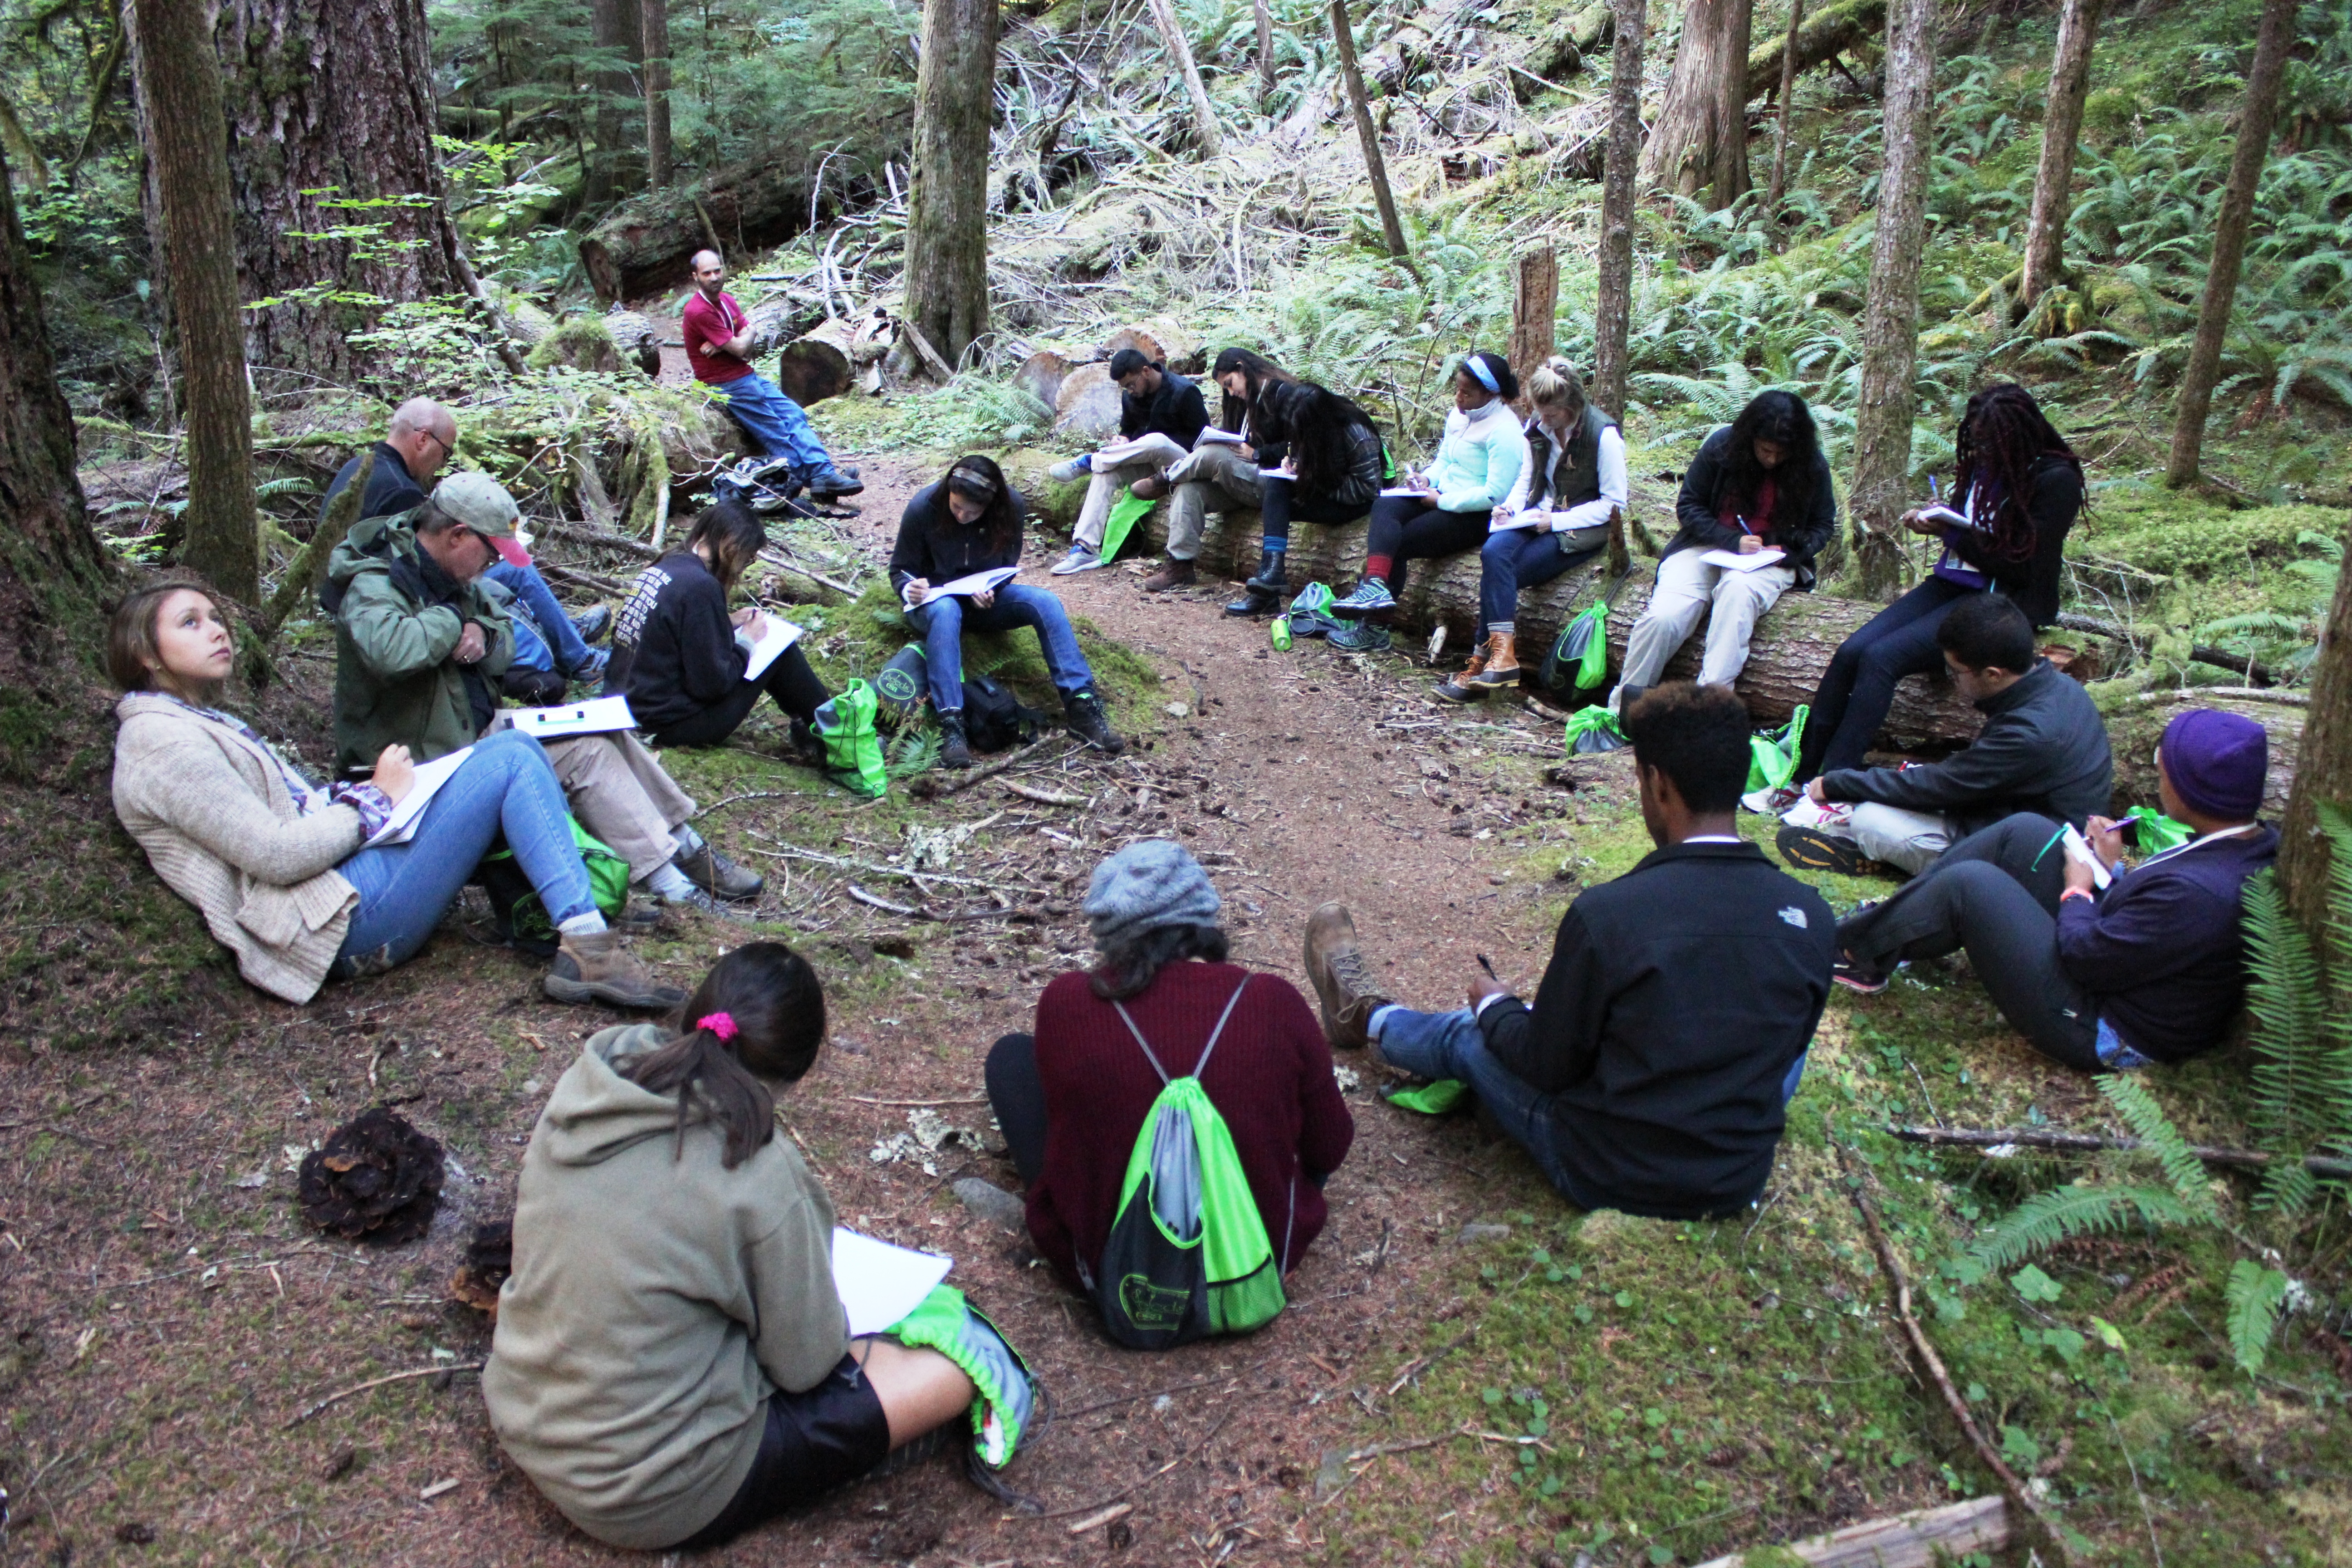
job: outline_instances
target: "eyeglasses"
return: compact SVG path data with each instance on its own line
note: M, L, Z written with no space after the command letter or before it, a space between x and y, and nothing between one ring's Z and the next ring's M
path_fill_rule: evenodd
M441 437L435 432L428 430L422 430L417 433L433 441L440 447L445 459L454 453L454 444Z

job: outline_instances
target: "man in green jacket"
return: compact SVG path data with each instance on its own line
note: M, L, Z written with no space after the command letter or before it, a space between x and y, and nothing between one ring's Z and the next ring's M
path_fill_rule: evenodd
M464 748L499 722L497 681L514 655L508 589L481 576L494 558L522 565L530 560L515 532L520 511L508 491L484 473L462 472L441 481L423 506L358 524L332 553L321 601L337 626L335 724L339 768L362 771L388 743L404 744L419 763ZM545 742L546 754L583 826L628 863L633 889L669 903L716 911L715 897L731 900L753 897L764 880L718 854L688 823L696 807L632 731L577 735Z

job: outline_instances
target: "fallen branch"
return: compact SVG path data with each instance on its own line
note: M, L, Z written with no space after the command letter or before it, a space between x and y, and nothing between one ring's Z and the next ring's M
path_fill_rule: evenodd
M910 786L911 792L920 798L941 798L961 793L1031 756L1048 744L1055 737L1044 736L992 763L966 773L959 779L940 783L938 771L919 774Z
M968 1097L940 1099L893 1099L856 1096L844 1097L854 1102L893 1108L932 1108L991 1103L984 1097ZM1057 1419L1083 1412L1055 1413Z
M1091 1513L1130 1496L1202 1452L1213 1441L1232 1417L1233 1412L1229 1409L1201 1441L1133 1483L1106 1496L1080 1505L1045 1512L1034 1517L1044 1520L1066 1518Z
M277 588L261 608L252 630L264 646L270 642L299 605L309 596L326 570L331 553L355 523L377 457L373 444L363 452L360 467L352 482L338 494L310 539L289 563Z
M977 888L992 891L1017 892L1045 898L1049 890L1022 884L1003 884L937 872L924 871L828 855L787 845L751 831L751 836L776 848L751 848L748 852L780 858L797 859L882 876L893 877L920 884L930 882Z
M1043 805L1056 806L1074 806L1087 804L1088 797L1037 788L1013 780L1001 780L999 787L1023 798Z
M572 583L604 594L625 596L631 591L627 585L603 575L540 560L534 563L544 576L555 581Z
M1998 1552L2009 1542L2008 1500L1996 1494L1944 1506L1847 1526L1832 1532L1788 1543L1782 1550L1796 1562L1822 1568L1875 1568L1881 1564L1956 1561L1958 1554L1984 1551ZM1748 1556L1744 1552L1711 1560L1699 1568L1740 1568Z
M1444 1358L1468 1342L1476 1333L1475 1325L1445 1345L1408 1363L1399 1373L1386 1392L1386 1396L1392 1396L1414 1378L1423 1374Z
M1986 1436L1954 1384L1943 1361L1914 1313L1908 1277L1883 1228L1868 1192L1862 1163L1840 1144L1840 1158L1851 1175L1850 1192L1881 1265L1893 1286L1898 1317L1915 1352L1978 1456L1998 1479L2010 1501L2036 1523L2043 1539L2036 1543L2050 1554L2048 1560L2063 1565L2070 1561L2053 1521Z
M908 341L929 370L944 384L954 380L955 372L911 320L902 318L898 323Z
M2275 683L2275 675L2252 657L2236 654L2206 645L2191 646L2190 659L2239 672L2258 687L2266 688ZM2122 643L2137 651L2145 651L2148 638L2126 627L2074 612L2061 613L2056 624L2060 628L2084 632Z
M661 552L635 539L612 531L561 519L536 519L539 531L632 554L649 561L659 559Z
M1888 1124L1885 1131L1897 1139L1916 1143L1987 1148L2022 1147L2068 1152L2129 1152L2143 1148L2140 1139L2039 1129L1992 1129L1945 1128ZM2269 1167L2273 1157L2263 1151L2192 1145L2189 1152L2206 1164L2235 1169L2260 1170ZM2352 1178L2352 1160L2306 1154L2302 1163L2313 1174L2337 1179Z
M2288 706L2308 708L2310 700L2309 693L2255 687L2199 687L2147 691L2133 694L2126 700L2128 704L2142 705L2202 699L2220 699L2262 701Z
M285 1424L281 1430L290 1430L344 1399L389 1384L448 1373L478 1372L485 1368L487 1362L478 1361L471 1363L432 1366L389 1374L333 1393L306 1407Z
M923 918L925 911L912 906L901 904L880 898L854 883L846 884L846 890L850 897L856 901L895 914L910 918Z
M832 577L799 563L782 549L772 544L760 552L759 559L771 564L798 574L852 599L858 597L859 591L855 585Z

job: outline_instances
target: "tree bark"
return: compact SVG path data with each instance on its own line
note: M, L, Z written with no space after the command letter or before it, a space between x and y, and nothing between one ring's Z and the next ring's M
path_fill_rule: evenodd
M987 243L987 170L1000 18L997 0L925 0L906 246L904 314L948 363L956 364L972 341L988 330Z
M595 98L592 115L595 149L589 169L583 171L583 195L592 205L609 200L621 190L620 167L628 139L625 125L624 100L637 94L629 68L642 55L643 26L637 0L588 0L592 39L604 61L591 76Z
M746 245L759 248L798 234L806 224L811 194L807 172L773 156L763 156L621 205L580 241L579 255L598 300L606 305L688 280L690 256L711 243L710 227L741 234Z
M1785 193L1789 141L1793 105L1793 89L1798 70L1798 50L1804 11L1803 0L1791 0L1791 8L1785 38L1778 95L1779 106L1775 133L1773 163L1767 200L1768 212L1777 212Z
M2317 815L2322 804L2352 810L2352 572L2339 574L2314 671L2299 761L2282 829L2279 870L2290 909L2306 931L2318 932L2326 929L2331 852Z
M1633 237L1642 134L1640 113L1647 0L1617 0L1610 91L1611 110L1605 162L1599 259L1594 397L1613 418L1622 416L1628 388L1628 339L1633 274Z
M1795 74L1801 75L1864 39L1874 37L1883 30L1886 14L1886 0L1835 0L1809 13L1797 37ZM1781 78L1786 59L1785 46L1768 45L1748 54L1747 95L1751 99L1769 93Z
M1412 268L1392 195L1357 57L1346 0L1330 0L1331 21L1343 78L1383 231L1383 238L1391 256Z
M424 0L222 0L212 29L228 123L226 145L235 225L233 254L247 300L281 301L244 314L244 355L260 377L278 371L348 384L362 379L375 358L346 339L373 323L382 307L329 294L406 302L465 292L457 237L446 213L433 139L437 126ZM179 129L147 99L134 38L133 81L140 99L140 134L152 168L167 154L158 128ZM334 237L353 227L368 230L362 237Z
M642 17L643 79L646 116L648 190L659 191L673 179L673 153L669 97L671 76L668 16L668 0L639 0Z
M7 520L0 531L0 773L21 779L38 775L51 740L70 719L101 640L102 598L112 583L112 565L90 531L77 473L76 437L70 410L58 386L40 297L19 226L5 154L0 156L0 516Z
M1261 115L1270 114L1276 82L1273 23L1268 0L1253 0L1256 43L1256 70L1258 78L1257 107Z
M2265 0L2252 62L2246 79L2233 158L2216 225L2216 235L2191 353L2179 388L2166 479L2168 487L2179 488L2194 483L2199 476L2204 431L2238 283L2259 180L2268 155L2285 60L2294 40L2297 0Z
M1855 475L1849 500L1860 534L1861 584L1866 595L1885 599L1899 587L1906 565L1896 521L1906 508L1916 399L1914 386L1925 199L1932 148L1936 0L1896 0L1890 10L1884 114L1884 155L1872 268L1868 288L1855 440Z
M1642 159L1642 183L1695 197L1704 187L1711 211L1728 206L1748 189L1746 110L1752 0L1689 0L1667 89Z
M2021 284L2016 303L2021 310L2032 304L2059 278L2063 266L2063 238L2072 206L2071 184L2095 46L2105 0L2064 0L2048 85L2040 153L2030 216Z
M1202 160L1216 158L1222 153L1222 141L1214 111L1189 44L1171 0L1150 0L1150 7L1157 31L1184 83L1192 113L1197 151Z
M1549 243L1533 246L1516 259L1514 297L1507 359L1524 389L1528 377L1555 352L1559 273L1557 252Z
M178 342L189 486L183 561L226 596L247 606L258 599L258 539L251 471L249 395L246 372L222 76L203 8L185 0L134 0L142 100L153 123L170 131L155 137L154 174Z

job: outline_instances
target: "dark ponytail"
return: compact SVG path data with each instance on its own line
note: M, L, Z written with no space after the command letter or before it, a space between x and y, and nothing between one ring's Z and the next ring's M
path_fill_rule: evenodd
M825 1033L825 1007L820 983L809 963L782 943L755 941L722 957L686 1003L674 1023L680 1031L665 1046L625 1063L620 1075L656 1094L678 1094L677 1148L681 1156L686 1128L705 1121L716 1122L724 1139L723 1165L730 1170L751 1157L772 1138L774 1101L770 1083L797 1081L813 1065Z

